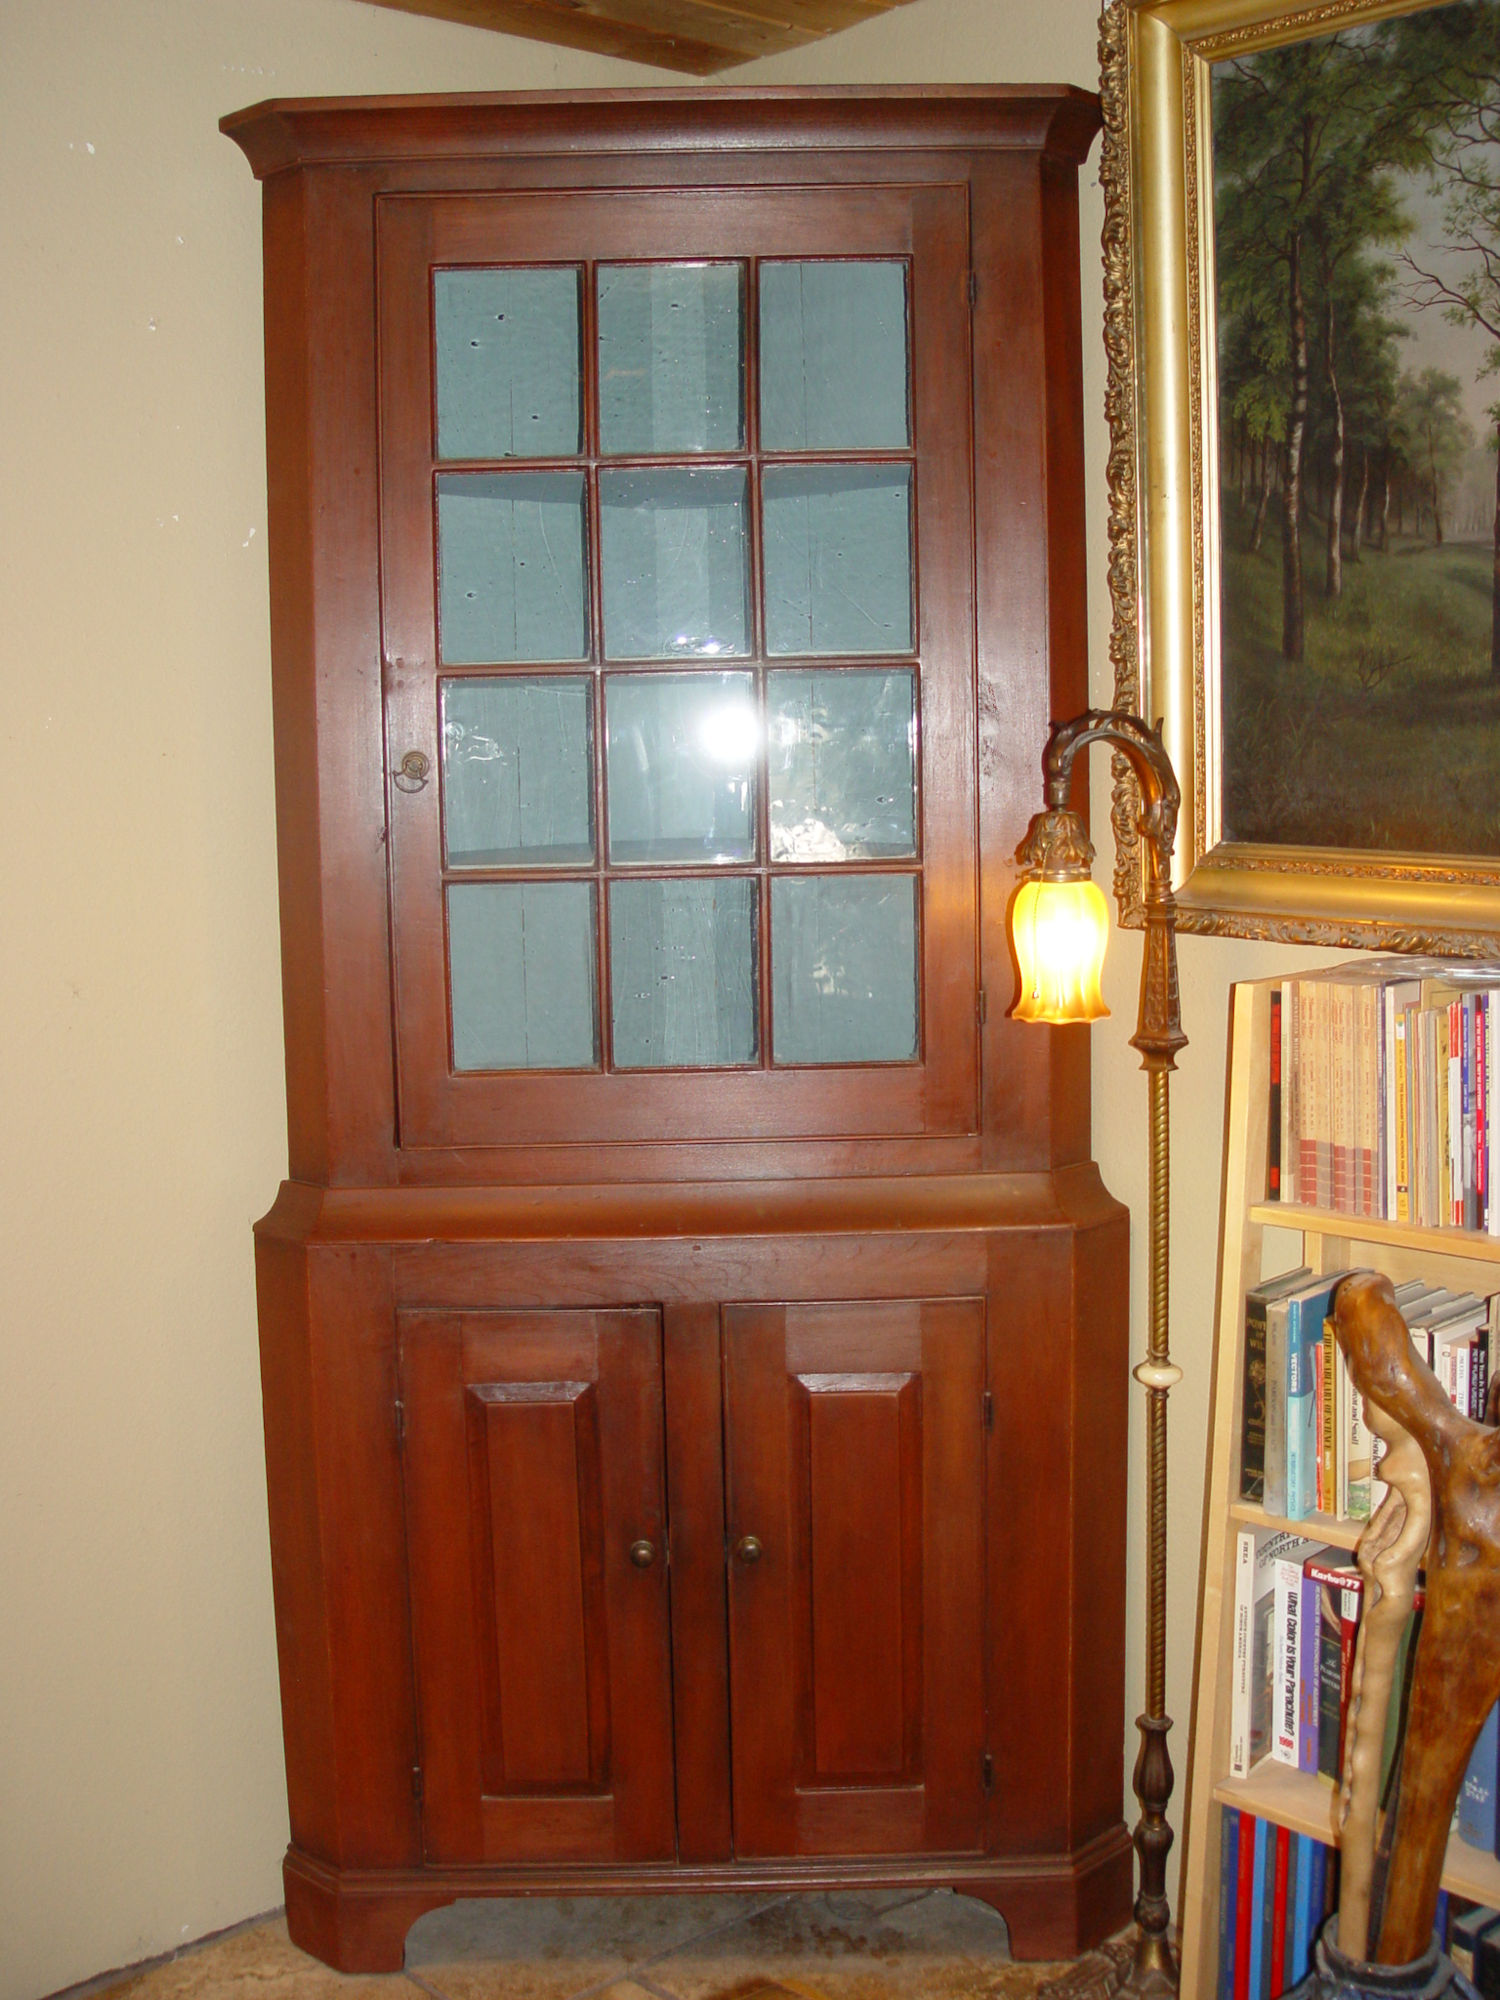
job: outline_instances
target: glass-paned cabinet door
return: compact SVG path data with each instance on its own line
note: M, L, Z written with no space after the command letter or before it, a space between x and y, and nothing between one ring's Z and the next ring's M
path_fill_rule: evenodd
M403 1144L438 1146L970 1132L977 1122L976 899L970 375L966 206L960 189L817 190L403 197L380 203L382 574L397 1048Z

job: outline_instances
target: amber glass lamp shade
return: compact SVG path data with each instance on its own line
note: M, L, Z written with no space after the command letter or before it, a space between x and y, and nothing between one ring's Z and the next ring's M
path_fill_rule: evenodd
M1020 995L1012 1016L1021 1021L1060 1024L1091 1021L1108 1016L1100 985L1108 928L1107 906L1101 890L1087 877L1067 880L1030 879L1022 883L1012 911L1012 933L1021 974Z

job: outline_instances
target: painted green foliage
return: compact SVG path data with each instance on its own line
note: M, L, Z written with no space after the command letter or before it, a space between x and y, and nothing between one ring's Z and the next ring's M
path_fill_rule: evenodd
M1500 364L1500 0L1463 1L1220 63L1213 77L1219 348L1225 836L1237 839L1475 852L1500 852L1500 505L1492 502L1484 542L1475 542L1472 492L1457 535L1452 514L1460 482L1475 483L1475 381ZM1423 352L1423 315L1471 329L1458 374ZM1492 431L1500 410L1480 407L1479 429Z

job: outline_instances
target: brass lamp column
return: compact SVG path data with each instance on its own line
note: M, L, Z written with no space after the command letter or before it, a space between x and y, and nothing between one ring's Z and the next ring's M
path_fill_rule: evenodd
M1146 855L1145 934L1137 1029L1131 1040L1148 1074L1150 1133L1148 1340L1146 1358L1133 1370L1147 1397L1147 1572L1146 1711L1137 1720L1141 1743L1132 1781L1141 1812L1133 1836L1138 1859L1137 1933L1120 1988L1137 1993L1174 1993L1178 1975L1167 1936L1170 1912L1165 1887L1166 1861L1174 1837L1166 1816L1174 1781L1166 1738L1172 1723L1165 1713L1166 1480L1167 1397L1182 1375L1169 1358L1169 1074L1186 1039L1181 1029L1170 864L1181 793L1160 733L1127 711L1089 711L1053 728L1043 759L1047 810L1036 816L1016 856L1025 871L1011 919L1023 984L1015 1018L1059 1023L1097 1019L1106 1012L1098 986L1105 928L1078 915L1086 884L1103 912L1103 897L1087 878L1093 849L1081 819L1067 808L1075 754L1091 742L1106 741L1126 755L1138 781L1141 800L1139 824ZM1058 955L1089 953L1084 963L1058 964Z

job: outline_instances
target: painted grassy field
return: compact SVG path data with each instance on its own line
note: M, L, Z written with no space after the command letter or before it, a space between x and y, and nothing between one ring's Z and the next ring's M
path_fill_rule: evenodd
M1281 659L1281 548L1278 528L1268 519L1261 551L1248 555L1249 516L1229 494L1223 508L1224 831L1227 839L1458 854L1500 854L1500 683L1490 677L1492 550L1487 544L1394 540L1389 553L1365 549L1358 564L1345 563L1342 597L1326 598L1321 524L1310 524L1304 535L1305 661L1294 667Z

